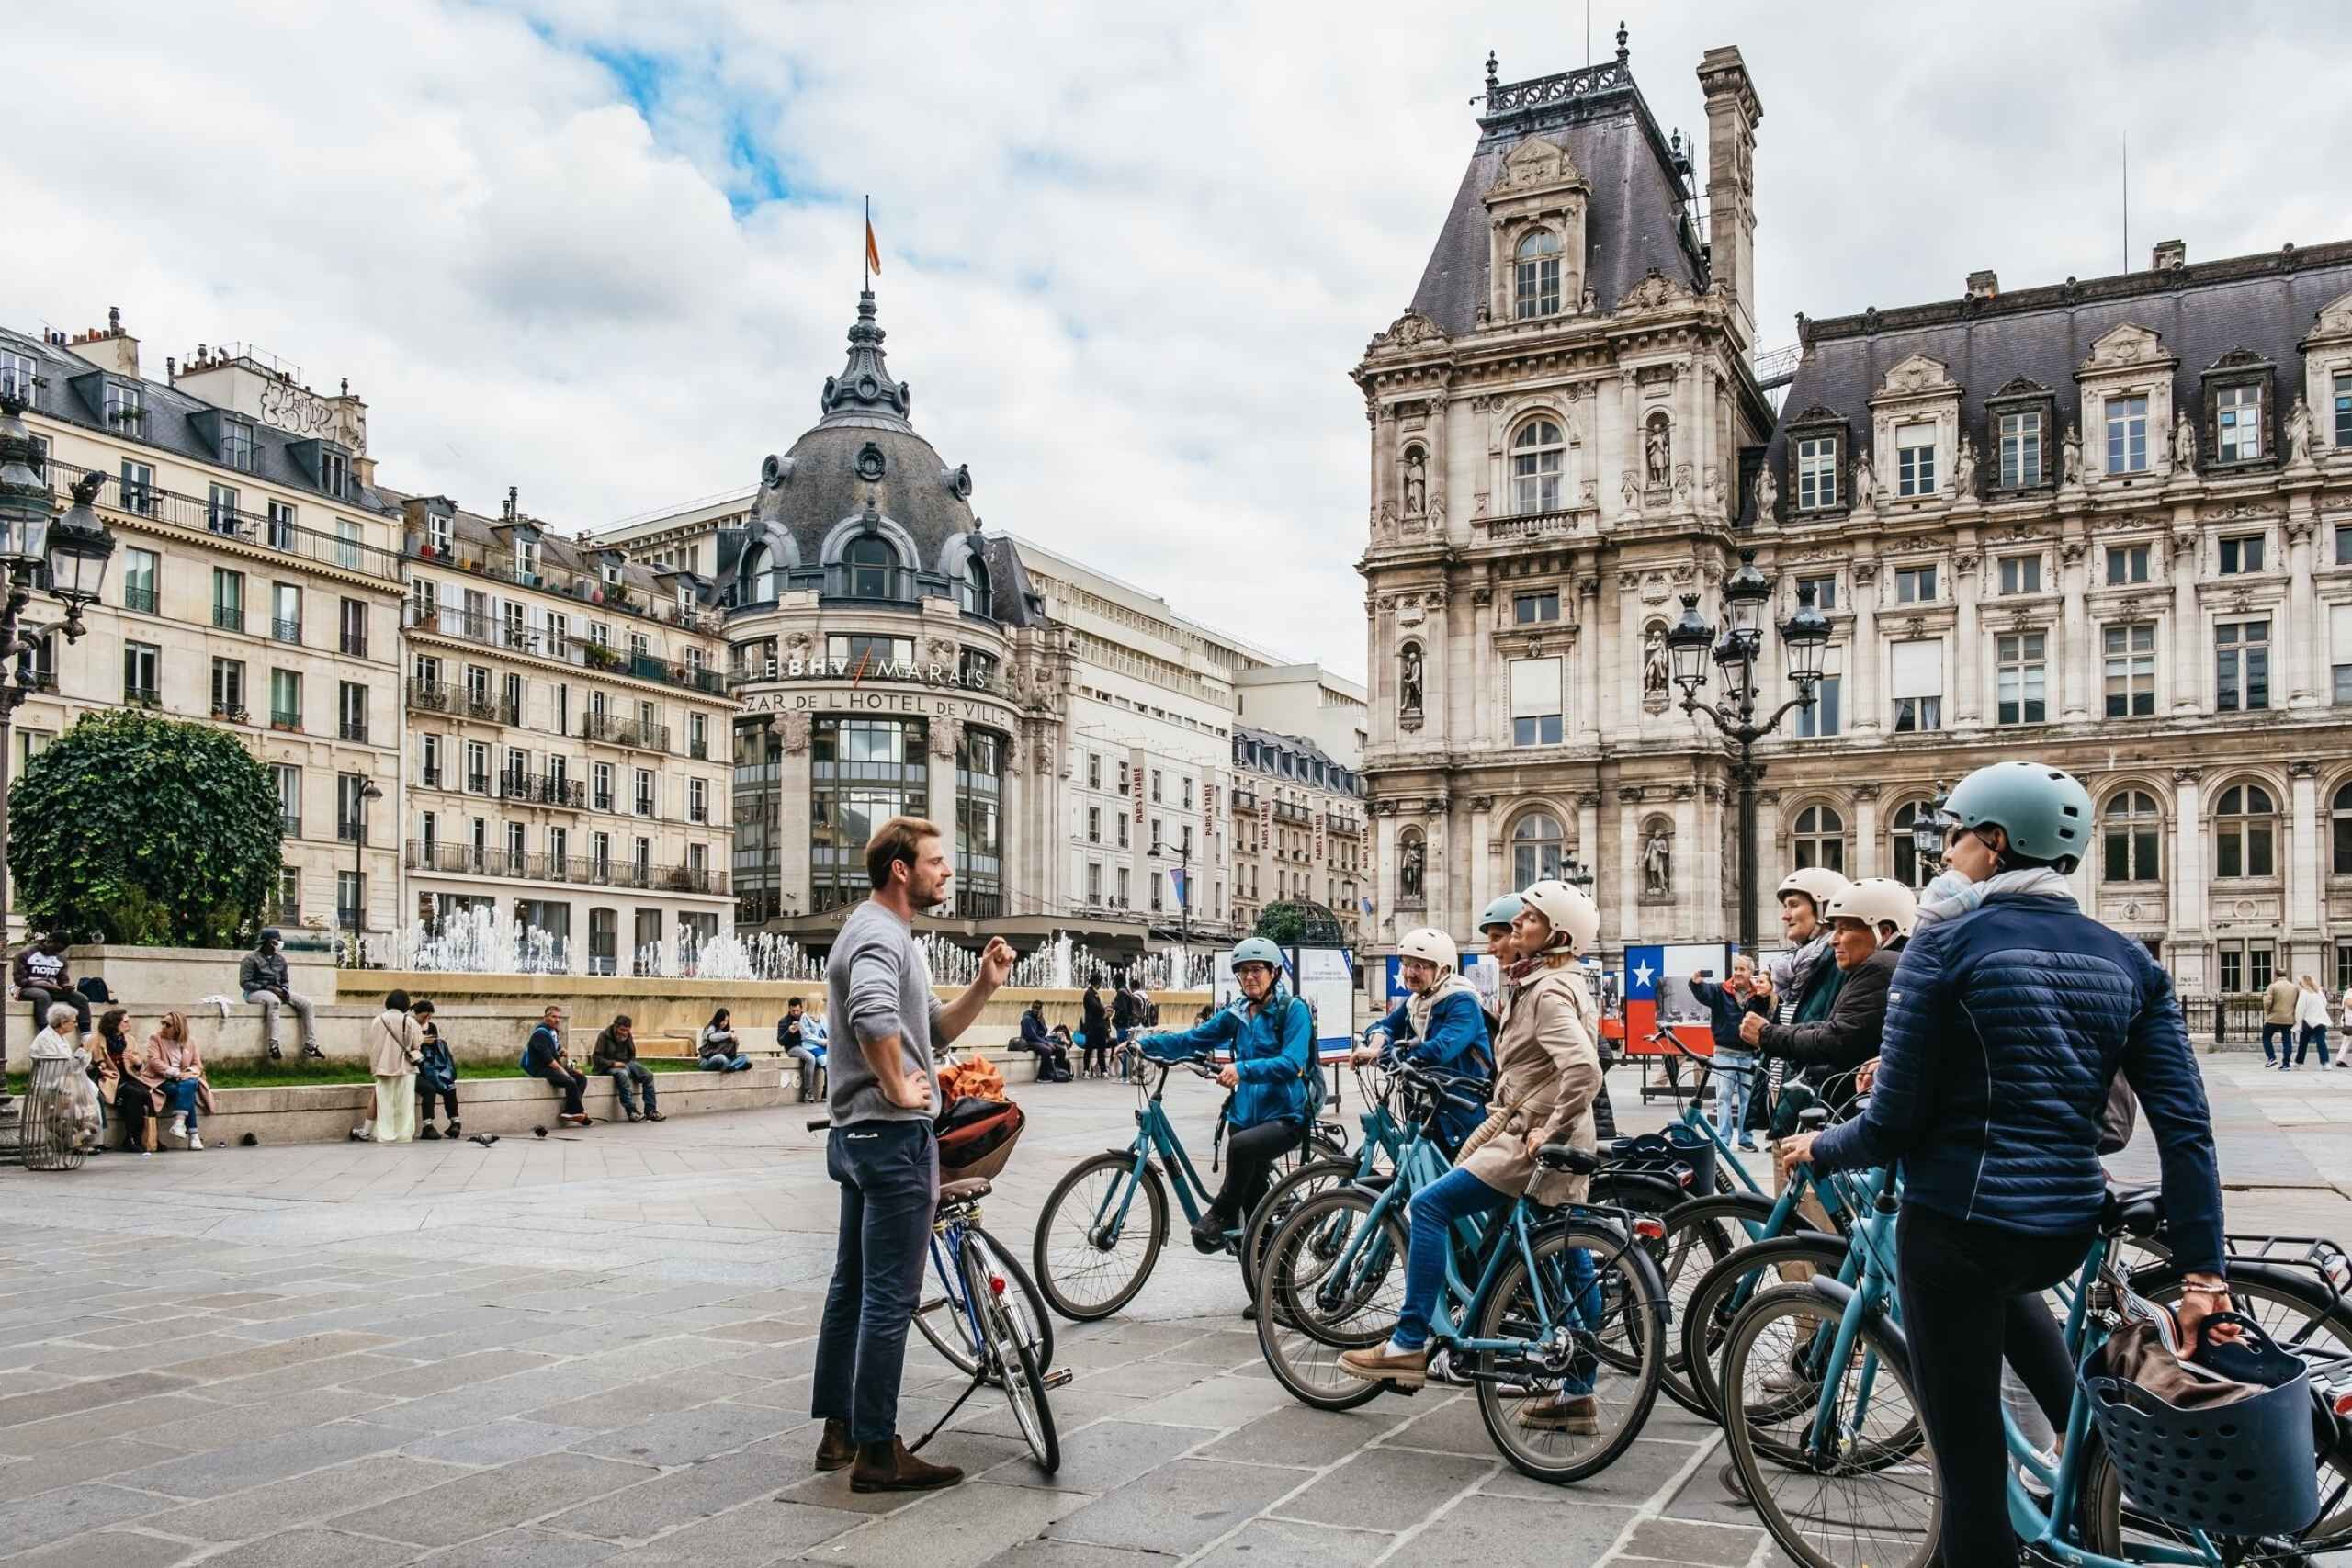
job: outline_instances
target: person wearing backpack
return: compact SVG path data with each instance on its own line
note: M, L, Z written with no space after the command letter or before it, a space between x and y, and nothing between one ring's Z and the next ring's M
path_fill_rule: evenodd
M1476 989L1458 974L1459 952L1451 936L1424 927L1408 932L1399 941L1400 975L1408 994L1390 1013L1366 1030L1363 1042L1351 1054L1351 1066L1363 1066L1384 1059L1431 1072L1479 1081L1460 1086L1453 1091L1469 1103L1447 1104L1439 1114L1439 1134L1449 1153L1459 1147L1482 1120L1486 1086L1493 1072L1491 1042Z
M1222 1186L1191 1232L1194 1245L1202 1253L1215 1253L1268 1190L1272 1164L1302 1141L1321 1098L1312 1010L1283 983L1281 950L1268 938L1250 937L1238 943L1231 953L1232 969L1244 998L1188 1030L1143 1035L1136 1044L1149 1059L1176 1062L1229 1050L1233 1060L1219 1073L1217 1081L1234 1092L1227 1109L1226 1171Z

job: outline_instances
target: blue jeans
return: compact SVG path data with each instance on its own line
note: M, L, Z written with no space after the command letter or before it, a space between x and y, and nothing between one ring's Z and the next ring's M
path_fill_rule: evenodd
M196 1132L199 1083L195 1077L185 1077L167 1081L162 1087L167 1114L185 1114L187 1130L191 1133Z
M2275 1033L2278 1042L2277 1060L2283 1065L2288 1063L2294 1039L2294 1026L2288 1024L2277 1024L2266 1022L2263 1026L2262 1045L2267 1062L2273 1060L2272 1040Z
M2305 1025L2301 1028L2295 1056L2296 1065L2301 1066L2306 1059L2310 1048L2315 1043L2319 1053L2321 1067L2329 1066L2329 1048L2327 1041L2327 1028L2320 1025Z
M1719 1053L1714 1075L1717 1090L1715 1126L1719 1136L1726 1142L1749 1135L1743 1127L1753 1092L1755 1073L1752 1066L1724 1065L1724 1054Z
M741 1054L730 1055L715 1052L701 1055L699 1065L704 1071L732 1072L749 1070L753 1064L748 1057Z
M887 1442L897 1434L897 1412L906 1340L926 1269L936 1196L936 1147L928 1121L867 1121L835 1126L828 1140L827 1172L841 1187L836 1263L826 1298L814 1363L811 1415L819 1419L846 1419L854 1443Z
M1404 1299L1393 1337L1397 1345L1408 1349L1422 1347L1430 1337L1432 1314L1444 1286L1445 1269L1450 1254L1450 1232L1458 1222L1502 1210L1513 1201L1465 1169L1458 1168L1415 1193L1408 1205L1409 1224Z

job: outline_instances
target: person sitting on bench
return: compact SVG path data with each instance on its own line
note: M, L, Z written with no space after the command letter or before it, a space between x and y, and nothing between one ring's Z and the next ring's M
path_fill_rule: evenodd
M1034 1000L1022 1016L1017 1047L1037 1056L1038 1076L1041 1080L1069 1081L1071 1076L1069 1056L1071 1040L1068 1026L1056 1026L1049 1030L1045 1021L1043 1000Z

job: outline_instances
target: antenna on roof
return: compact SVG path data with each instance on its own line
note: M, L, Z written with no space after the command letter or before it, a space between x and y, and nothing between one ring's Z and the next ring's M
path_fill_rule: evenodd
M2121 195L2123 271L2127 273L2132 269L2132 253L2129 237L2128 129L2122 132L2121 152Z

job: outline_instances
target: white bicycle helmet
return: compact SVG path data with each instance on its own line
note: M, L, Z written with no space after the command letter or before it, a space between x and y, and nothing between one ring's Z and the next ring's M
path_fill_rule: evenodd
M1597 938L1600 918L1597 904L1590 896L1563 881L1549 878L1532 885L1519 895L1525 906L1545 918L1555 934L1566 934L1570 949L1579 954L1589 952Z
M1808 897L1817 913L1825 915L1829 900L1850 885L1848 879L1838 872L1816 866L1796 869L1783 878L1776 891L1776 901L1793 893Z
M1825 919L1850 919L1868 924L1874 933L1883 935L1882 925L1893 925L1898 937L1909 936L1918 907L1916 895L1910 887L1893 878L1876 877L1850 883L1830 897L1823 913Z
M1449 935L1431 928L1419 928L1406 933L1399 942L1397 950L1400 957L1419 959L1436 966L1441 979L1459 967L1458 946Z

